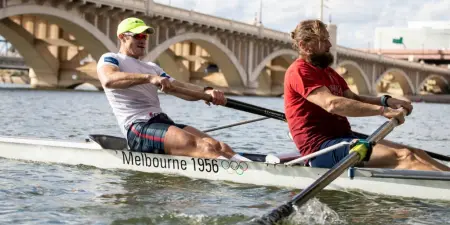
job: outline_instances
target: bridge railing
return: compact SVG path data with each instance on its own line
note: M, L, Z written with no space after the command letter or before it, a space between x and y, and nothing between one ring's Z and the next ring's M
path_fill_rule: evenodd
M290 36L288 33L266 28L261 28L257 26L245 23L218 17L213 16L201 13L165 5L156 3L153 8L154 13L169 17L178 18L182 20L194 22L202 24L206 23L212 26L232 31L236 31L242 33L246 33L258 36L266 37L281 41L290 42L291 40Z
M282 32L269 29L263 29L263 36L266 36L276 40L283 40L281 41L291 42L292 39L291 38L289 34L289 33Z
M169 17L178 18L182 20L189 21L201 24L209 23L212 26L224 29L245 33L249 33L257 35L258 33L258 27L249 24L238 22L231 20L220 18L213 16L192 11L164 5L156 3L152 9L151 9L154 13Z
M111 5L115 6L120 7L142 11L146 11L146 8L147 4L146 5L147 0L92 0L88 1L91 2L99 4Z

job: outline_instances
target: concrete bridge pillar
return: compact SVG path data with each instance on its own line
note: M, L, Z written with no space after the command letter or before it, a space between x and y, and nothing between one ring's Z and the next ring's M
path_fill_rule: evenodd
M330 50L335 59L332 65L333 68L336 68L337 56L337 26L334 24L328 24L327 28L330 36L330 41L332 45L331 49Z

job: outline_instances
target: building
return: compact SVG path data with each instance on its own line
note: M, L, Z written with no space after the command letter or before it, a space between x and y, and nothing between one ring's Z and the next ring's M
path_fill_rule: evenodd
M401 27L382 27L376 28L374 46L375 49L397 49L420 50L443 50L450 49L450 21L436 21L430 22L415 21L411 22L408 22L408 26L403 28Z
M400 59L428 64L446 68L450 68L450 21L434 21L430 22L424 21L415 21L411 22L408 22L408 26L403 28L399 27L380 27L375 29L374 48L372 49L366 49L362 51L388 56L393 58Z

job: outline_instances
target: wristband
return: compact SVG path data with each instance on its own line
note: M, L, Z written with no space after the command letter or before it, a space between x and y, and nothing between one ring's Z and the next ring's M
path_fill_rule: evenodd
M387 103L387 100L392 97L389 95L383 95L381 98L381 105L387 107L389 107Z

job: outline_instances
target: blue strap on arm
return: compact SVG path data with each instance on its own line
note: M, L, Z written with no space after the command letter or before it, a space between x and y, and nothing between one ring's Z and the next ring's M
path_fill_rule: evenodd
M389 107L387 103L387 100L392 97L388 95L383 95L381 98L381 105L387 107Z

